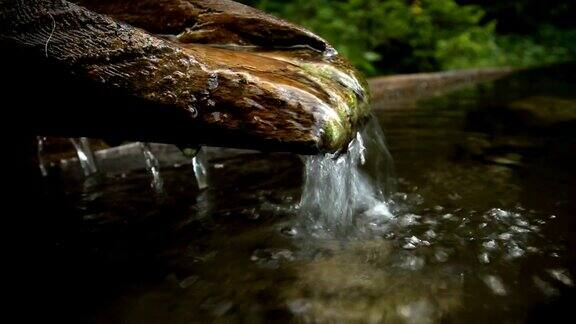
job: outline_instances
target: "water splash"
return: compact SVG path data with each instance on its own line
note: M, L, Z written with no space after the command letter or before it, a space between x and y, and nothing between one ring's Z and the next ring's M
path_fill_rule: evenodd
M152 179L151 186L156 192L160 194L164 192L164 185L163 180L160 174L160 166L158 160L152 151L149 143L140 143L142 152L144 157L147 170L152 175Z
M208 187L208 159L206 151L204 149L200 148L196 155L192 159L192 163L196 180L198 185L199 189L204 189Z
M70 141L73 145L76 150L78 159L79 159L81 166L85 176L89 176L98 172L98 170L93 153L90 147L88 139L84 137L80 138L71 138Z
M349 236L363 221L376 222L386 221L392 217L386 202L386 198L392 189L392 160L386 146L382 131L375 117L372 117L366 126L349 145L348 150L345 154L329 154L305 157L305 167L304 186L299 208L304 215L307 229L312 230L315 235L326 236Z

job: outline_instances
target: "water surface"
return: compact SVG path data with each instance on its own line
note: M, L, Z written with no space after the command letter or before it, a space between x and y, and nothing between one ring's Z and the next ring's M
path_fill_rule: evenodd
M164 196L150 188L150 179L145 172L94 176L81 183L62 183L56 175L44 181L47 216L53 218L45 256L51 260L41 274L54 287L51 294L59 319L100 323L176 323L293 321L298 322L391 322L424 323L447 322L548 322L570 314L575 301L576 249L576 174L576 84L574 67L565 67L529 72L418 102L387 102L374 107L395 162L396 188L387 206L392 215L386 219L361 218L347 236L319 236L304 229L302 213L292 207L299 201L303 183L301 158L290 154L253 154L212 161L208 189L198 190L191 166L163 169ZM325 204L324 217L338 204Z

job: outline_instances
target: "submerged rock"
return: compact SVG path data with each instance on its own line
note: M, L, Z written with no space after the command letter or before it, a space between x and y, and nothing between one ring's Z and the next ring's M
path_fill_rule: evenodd
M76 136L110 137L145 141L253 148L265 150L295 151L301 153L334 152L345 148L369 113L368 97L365 80L322 39L307 30L254 9L228 0L174 0L156 1L148 0L110 1L83 0L73 1L9 1L3 2L0 8L0 41L3 47L2 61L12 64L5 78L11 80L13 89L29 108L24 116L33 133ZM30 92L37 94L33 97L20 95ZM78 115L84 116L80 125Z

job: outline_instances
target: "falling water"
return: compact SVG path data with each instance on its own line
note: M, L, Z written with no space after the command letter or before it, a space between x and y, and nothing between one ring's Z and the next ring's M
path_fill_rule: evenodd
M382 131L375 117L372 117L366 126L349 145L348 150L344 155L330 154L305 157L305 182L299 208L304 215L308 226L316 235L349 235L354 228L363 220L380 221L388 219L392 216L388 209L386 198L392 189L392 161L386 146Z
M74 146L76 150L78 159L79 159L81 166L85 176L89 176L98 172L93 153L90 147L88 139L84 137L80 138L71 138L70 141Z
M196 180L198 185L199 189L204 189L208 187L208 162L207 155L205 150L201 148L197 153L192 159L192 163Z
M160 167L159 162L155 155L154 155L152 151L149 143L140 143L142 152L145 160L146 167L148 171L152 176L151 187L158 193L164 193L164 185L163 180L160 174Z
M44 147L46 138L41 136L37 136L37 157L39 166L41 173L44 177L48 176L48 171L46 162L44 158Z

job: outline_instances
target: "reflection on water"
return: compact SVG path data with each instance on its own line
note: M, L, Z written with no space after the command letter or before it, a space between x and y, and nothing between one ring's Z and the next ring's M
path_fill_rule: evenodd
M50 256L56 268L51 280L58 286L58 302L82 312L72 319L94 322L150 323L259 322L269 321L326 322L398 322L402 323L551 321L571 312L575 300L576 248L576 201L574 122L576 112L575 81L565 66L559 71L532 72L418 103L410 107L391 106L376 110L395 161L398 188L390 197L387 219L360 218L356 235L315 237L298 226L303 216L293 207L302 196L302 160L290 154L255 154L217 160L210 163L211 186L200 192L195 184L193 171L186 167L163 170L165 199L156 199L145 172L103 176L97 184L82 187L67 183L65 193L55 189L56 179L45 179L50 196L63 200L58 225L50 235L57 242ZM314 200L322 208L317 217L326 217L344 207L335 202ZM541 106L554 115L542 118ZM539 97L535 104L528 98ZM61 317L73 317L67 311Z

